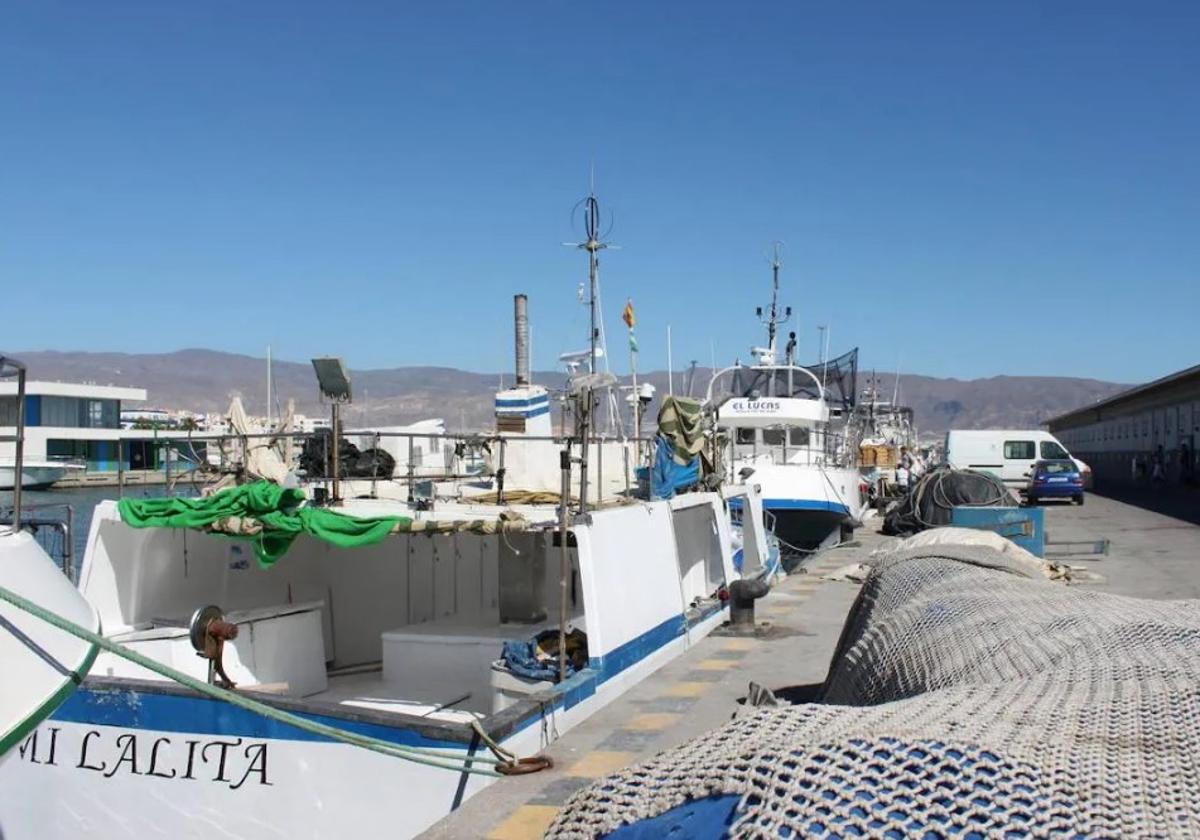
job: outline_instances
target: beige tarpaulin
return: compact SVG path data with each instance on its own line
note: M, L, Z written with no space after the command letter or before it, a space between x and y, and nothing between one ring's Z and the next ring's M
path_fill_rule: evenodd
M244 439L243 463L244 468L251 480L261 478L282 485L289 474L289 468L275 446L276 439L272 438L257 437ZM240 397L234 397L228 413L228 419L231 432L239 436L251 434L257 431L251 427ZM290 425L291 419L290 413L284 423Z

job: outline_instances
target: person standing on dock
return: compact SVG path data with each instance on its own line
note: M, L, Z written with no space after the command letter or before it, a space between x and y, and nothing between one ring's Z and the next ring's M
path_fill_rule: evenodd
M1163 447L1160 443L1156 449L1152 457L1151 482L1157 486L1165 481L1165 457Z

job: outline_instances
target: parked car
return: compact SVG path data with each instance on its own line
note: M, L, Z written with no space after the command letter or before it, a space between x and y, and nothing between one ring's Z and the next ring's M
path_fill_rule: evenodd
M1044 498L1069 498L1079 505L1084 504L1084 478L1075 462L1067 459L1054 459L1052 460L1040 460L1035 463L1029 474L1028 484L1025 492L1027 502L1031 505Z

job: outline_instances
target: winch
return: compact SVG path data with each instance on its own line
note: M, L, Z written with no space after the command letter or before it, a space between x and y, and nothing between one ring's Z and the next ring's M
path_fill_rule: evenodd
M238 628L236 624L226 621L223 611L217 605L209 605L196 610L189 623L189 634L191 642L199 657L209 660L207 682L228 689L234 688L235 684L226 673L223 666L223 651L225 642L235 639L238 634Z

